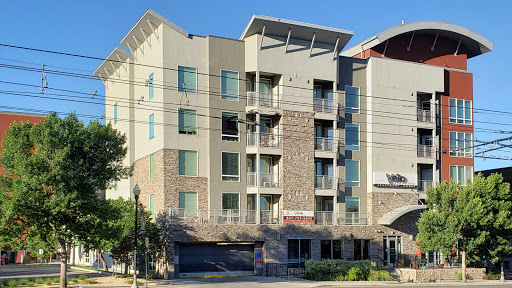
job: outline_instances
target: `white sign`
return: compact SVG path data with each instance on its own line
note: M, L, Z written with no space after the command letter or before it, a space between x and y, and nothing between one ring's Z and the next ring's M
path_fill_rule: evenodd
M284 210L283 213L284 216L306 216L313 217L314 215L314 211L307 211L289 210Z
M283 213L283 222L288 223L314 223L314 211L308 211L288 210L284 210Z
M43 249L39 249L39 254L42 255L44 254L44 250Z
M411 174L391 172L373 172L373 184L378 187L392 187L413 188L417 188L417 174Z

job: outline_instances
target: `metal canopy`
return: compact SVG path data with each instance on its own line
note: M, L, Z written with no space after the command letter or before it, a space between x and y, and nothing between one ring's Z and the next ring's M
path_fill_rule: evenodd
M261 34L265 25L265 34L279 36L287 38L290 33L290 28L293 32L291 34L291 38L310 41L314 38L316 42L329 44L335 46L337 41L339 42L337 49L341 50L347 43L353 35L352 31L312 24L260 15L253 15L249 23L246 27L240 38L242 40L255 34Z
M396 220L403 215L410 212L417 210L422 210L427 209L427 205L406 205L408 206L403 206L392 210L385 214L382 218L378 220L378 224L382 225L386 225L388 226L390 225Z
M430 34L436 36L436 42L438 36L454 40L465 46L468 54L468 58L474 57L492 50L494 46L489 40L471 30L458 25L436 21L422 21L418 22L414 22L393 27L366 40L344 51L341 55L351 57L365 50L370 49L398 35L413 34ZM435 49L435 43L433 43L431 50Z

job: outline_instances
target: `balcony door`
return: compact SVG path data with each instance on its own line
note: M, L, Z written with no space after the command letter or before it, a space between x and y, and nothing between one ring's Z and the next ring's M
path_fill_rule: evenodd
M272 90L272 83L271 79L265 78L260 78L259 86L260 98L259 98L261 102L262 106L271 106Z

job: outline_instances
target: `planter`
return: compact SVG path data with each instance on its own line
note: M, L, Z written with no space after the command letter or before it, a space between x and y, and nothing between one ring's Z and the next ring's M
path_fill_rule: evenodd
M419 269L419 264L411 264L412 268L415 269Z
M404 267L403 266L403 263L397 263L397 267L400 268Z
M437 264L437 268L439 269L443 269L444 265L445 264Z

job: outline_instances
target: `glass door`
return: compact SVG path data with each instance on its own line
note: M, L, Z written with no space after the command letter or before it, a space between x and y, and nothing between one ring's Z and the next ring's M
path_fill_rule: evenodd
M271 107L272 93L272 86L271 79L264 78L260 78L259 88L260 96L259 101L260 99L260 105L262 106Z

